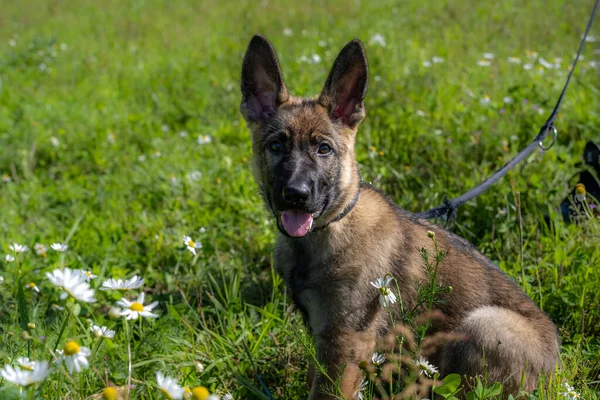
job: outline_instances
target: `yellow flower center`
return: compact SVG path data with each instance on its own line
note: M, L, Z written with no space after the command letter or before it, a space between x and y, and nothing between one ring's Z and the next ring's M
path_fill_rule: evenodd
M195 247L195 243L194 241L190 239L189 241L188 239L187 246L189 247L193 247L191 248Z
M68 356L71 356L79 353L80 349L80 347L76 342L72 341L66 343L64 349L64 354Z
M192 391L192 399L195 400L206 400L210 395L208 389L202 386L201 386L194 388Z
M93 276L91 275L93 274L89 271L85 271L85 274L89 277Z
M28 287L32 289L36 287L36 284L34 282L31 282L31 284L30 282L28 286L30 286Z
M20 368L24 370L31 371L33 371L33 367L29 365L21 364L20 363Z
M117 400L117 394L118 396L117 390L113 387L106 387L102 393L102 399L107 400Z
M141 303L137 302L135 302L130 306L130 310L138 312L140 312L144 311L144 307Z
M584 185L580 183L579 183L575 186L576 190L576 194L577 194L581 195L586 194L586 189Z
M190 388L188 387L184 387L184 390L187 395L191 395L192 392Z

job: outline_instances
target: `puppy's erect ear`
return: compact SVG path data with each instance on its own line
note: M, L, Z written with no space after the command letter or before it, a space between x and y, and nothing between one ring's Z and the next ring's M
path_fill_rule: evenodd
M339 121L351 128L355 128L365 116L364 106L363 101L366 95L368 79L368 64L364 47L359 40L353 40L344 47L336 59L319 98L319 103L326 107L330 113L330 117L335 121Z
M259 121L267 119L273 115L279 105L287 101L289 96L277 58L277 56L273 48L266 38L260 35L255 35L250 42L243 61L241 83L242 101L240 109L242 114L247 121Z
M588 141L584 149L584 159L586 164L595 167L600 168L600 150L597 145L595 145L592 141Z

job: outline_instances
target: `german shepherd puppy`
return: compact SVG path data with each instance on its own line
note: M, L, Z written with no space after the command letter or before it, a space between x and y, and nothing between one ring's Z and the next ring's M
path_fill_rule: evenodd
M283 277L295 303L313 336L319 362L326 368L328 376L340 382L340 389L346 399L356 399L363 376L359 363L372 357L378 339L389 329L388 313L379 303L380 292L369 283L389 274L398 282L400 300L407 308L415 305L417 283L427 279L419 248L434 249L427 231L434 231L439 246L448 253L438 268L438 276L443 284L453 286L438 309L447 317L431 330L454 333L461 338L442 345L430 359L438 365L442 376L451 373L473 376L486 373L491 380L503 382L506 394L536 388L540 374L551 374L558 362L559 340L554 324L515 283L465 240L400 209L375 188L361 181L354 150L357 128L365 116L364 101L367 92L368 68L365 50L360 40L353 40L343 48L334 63L320 95L315 98L294 97L289 94L274 49L265 37L256 34L250 42L242 66L241 89L242 94L241 111L251 131L253 154L253 172L268 210L276 220L279 231L274 257L276 269ZM309 379L311 400L336 398L324 390L330 381L318 373Z

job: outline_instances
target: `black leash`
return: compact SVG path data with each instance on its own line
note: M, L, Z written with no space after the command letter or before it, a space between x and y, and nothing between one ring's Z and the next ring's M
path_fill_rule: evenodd
M478 196L485 191L500 179L505 176L507 172L531 154L538 146L545 150L549 150L554 144L557 138L557 131L554 125L560 107L584 47L587 38L590 31L599 6L600 0L596 0L585 32L581 40L578 51L561 93L555 106L550 116L546 121L535 138L529 145L482 183L461 196L451 200L445 200L443 204L429 210L416 214L417 218L428 219L444 216L448 219L453 217L457 208L468 201ZM550 130L553 130L553 141L547 148L543 147L543 141Z

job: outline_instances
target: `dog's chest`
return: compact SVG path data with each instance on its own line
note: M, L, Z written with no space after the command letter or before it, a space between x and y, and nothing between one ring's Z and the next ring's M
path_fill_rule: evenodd
M339 260L333 255L326 252L316 252L306 248L296 247L276 250L275 255L276 270L283 276L295 304L302 313L305 320L315 334L325 331L333 321L332 317L344 313L345 303L341 300L352 292L351 283L344 274L345 265L340 265Z

